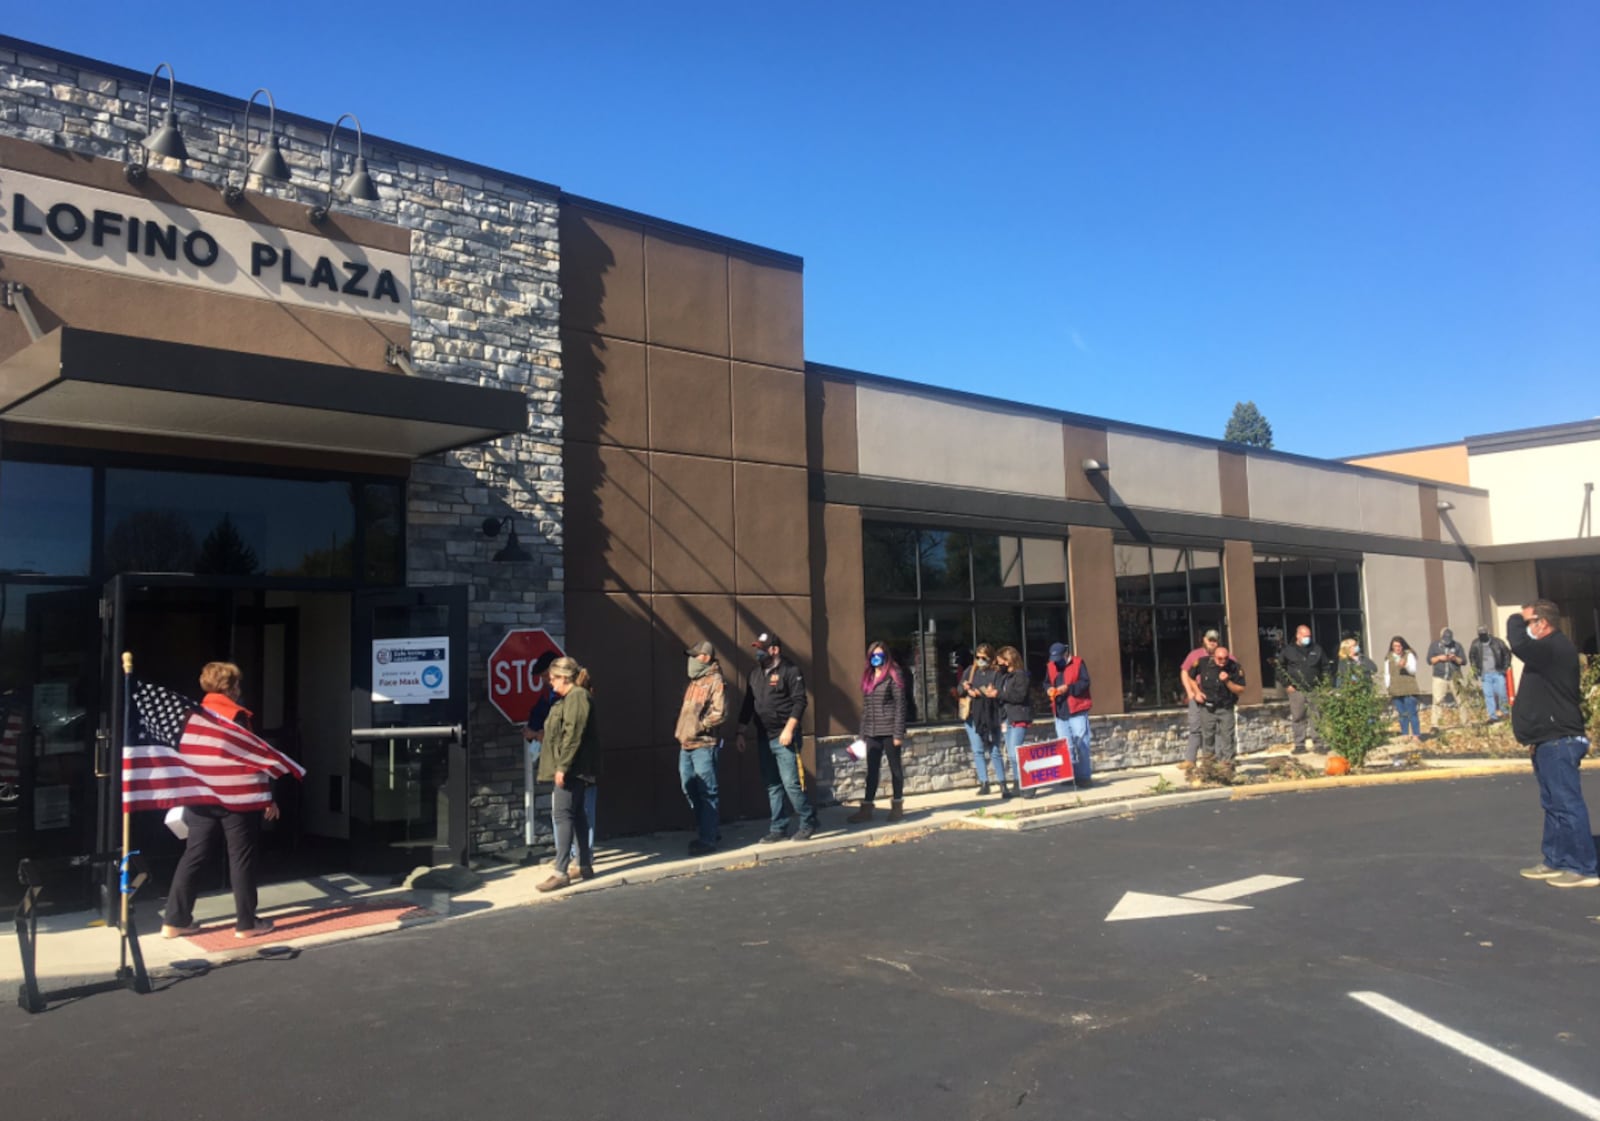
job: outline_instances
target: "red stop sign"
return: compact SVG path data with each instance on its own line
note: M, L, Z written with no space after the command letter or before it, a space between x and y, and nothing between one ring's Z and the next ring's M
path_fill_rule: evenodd
M552 651L558 658L563 652L557 643L542 629L516 629L507 633L490 654L488 661L488 690L490 703L510 722L517 725L524 724L532 708L550 690L547 678L534 672L534 666L541 655Z

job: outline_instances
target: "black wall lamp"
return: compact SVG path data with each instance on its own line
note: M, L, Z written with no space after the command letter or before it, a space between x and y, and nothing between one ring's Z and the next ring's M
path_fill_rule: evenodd
M230 174L222 189L224 199L231 205L236 205L242 198L251 174L257 175L260 179L287 182L290 178L290 171L282 153L275 129L275 102L269 90L264 87L256 89L247 103L243 124L244 147L248 158L250 116L258 96L265 94L269 108L269 118L266 136L261 152L248 166L238 185L233 184Z
M144 121L146 137L137 148L130 148L128 161L124 168L125 177L131 183L141 183L146 176L149 154L180 160L187 160L187 150L178 127L175 105L175 75L169 63L162 62L153 70L147 89L144 105ZM155 81L163 69L167 71L169 84L168 103L160 128L151 133L151 105Z
M498 537L502 530L509 527L510 531L507 541L494 555L492 561L499 563L527 562L533 558L522 547L512 518L508 516L503 518L488 517L483 520L482 529L484 537L492 539Z
M326 206L311 208L310 218L313 223L320 224L326 221L336 195L342 195L347 198L371 202L379 200L379 195L368 171L363 152L363 133L359 119L353 114L345 113L338 118L330 130L325 149L325 156L329 172L328 199ZM347 119L353 121L357 134L357 149L352 172L342 185L335 187L334 138L339 125Z

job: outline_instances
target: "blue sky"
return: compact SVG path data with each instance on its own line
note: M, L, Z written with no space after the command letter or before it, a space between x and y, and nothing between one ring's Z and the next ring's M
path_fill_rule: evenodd
M281 107L325 119L355 111L369 132L538 178L591 197L804 256L808 358L872 372L1216 436L1237 399L1254 399L1273 424L1279 448L1314 455L1350 454L1600 415L1600 6L1583 0L1479 3L1126 2L1030 4L516 3L232 6L184 1L139 9L91 0L66 19L46 5L9 12L7 33L140 69L170 60L182 81L240 95L267 84Z

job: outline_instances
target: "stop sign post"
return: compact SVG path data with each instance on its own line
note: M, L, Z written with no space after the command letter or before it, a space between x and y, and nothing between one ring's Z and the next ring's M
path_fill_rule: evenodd
M551 653L559 657L564 652L545 630L525 628L510 630L488 656L488 690L490 703L513 725L523 725L534 706L549 690L548 680L534 672L534 666L542 654Z

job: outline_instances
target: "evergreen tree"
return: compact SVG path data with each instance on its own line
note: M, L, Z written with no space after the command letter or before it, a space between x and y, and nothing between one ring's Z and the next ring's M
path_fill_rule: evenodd
M224 515L203 541L194 570L199 574L249 575L256 573L258 566L257 554L246 542L228 515Z
M1223 437L1225 441L1261 448L1269 449L1273 447L1273 437L1271 425L1258 409L1253 401L1237 402L1227 423Z

